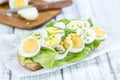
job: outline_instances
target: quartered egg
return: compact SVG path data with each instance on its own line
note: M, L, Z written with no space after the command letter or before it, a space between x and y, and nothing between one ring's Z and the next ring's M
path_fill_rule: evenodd
M65 48L68 48L72 42L72 47L69 51L69 52L76 53L82 51L84 47L84 42L81 36L80 36L76 34L72 34L70 35L65 39L63 44Z
M87 28L84 32L82 36L83 36L85 44L89 44L93 42L95 40L96 36L95 32L90 28Z
M106 34L104 30L101 28L96 26L96 27L91 28L94 30L94 31L96 35L96 40L102 40L106 38Z
M45 47L46 46L54 48L58 46L61 40L61 36L58 34L56 35L49 35L47 39L46 37Z
M32 37L29 37L27 38L21 42L19 49L19 53L21 56L28 57L32 57L38 54L40 50L41 46L40 43L36 38Z
M53 25L58 28L65 29L66 26L65 25L63 22L58 22Z
M14 8L22 8L28 6L30 0L9 0L9 5L11 9Z

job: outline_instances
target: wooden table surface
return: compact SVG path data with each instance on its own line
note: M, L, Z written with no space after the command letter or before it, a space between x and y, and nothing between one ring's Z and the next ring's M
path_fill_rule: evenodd
M87 61L71 66L55 72L44 75L34 76L21 78L20 80L116 80L120 80L120 50L112 52L110 52L95 58L89 61ZM100 26L105 29L110 36L114 36L115 39L120 40L120 35L119 37L120 31L120 0L73 0L73 2L74 2L72 6L64 8L60 14L52 20L57 20L63 18L77 19L82 18L86 18L90 17L97 21L99 26ZM34 30L29 31L27 30L22 30L14 28L9 27L5 25L0 24L0 36L2 36L2 34L21 34L33 31L36 31ZM0 63L0 80L19 80L13 75L11 71L5 68L5 67L1 60ZM0 45L1 48L3 46L1 45ZM111 45L112 47L112 42Z

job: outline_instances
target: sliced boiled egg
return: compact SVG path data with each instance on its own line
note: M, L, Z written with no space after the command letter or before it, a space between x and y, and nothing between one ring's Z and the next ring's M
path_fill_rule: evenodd
M86 21L82 21L83 27L86 28L90 28L90 24Z
M46 46L54 48L58 46L61 40L61 36L57 34L58 35L49 35L46 39L45 44Z
M60 29L55 27L49 27L45 30L47 30L48 34L58 34L63 33L63 30Z
M64 34L64 30L54 27L49 27L46 29L48 34L52 35L53 34L60 34L61 36L62 37L63 37L65 33Z
M39 14L37 9L35 8L37 7L30 7L22 9L17 12L19 15L27 20L31 20L29 21L36 20L38 18Z
M95 40L96 36L95 32L90 28L87 28L84 32L82 36L83 36L85 44L89 44L93 42Z
M37 32L37 31L32 34L31 37L35 37L34 38L38 39L41 44L41 46L44 46L45 44L45 38L47 38L47 34L46 30L42 29L41 30Z
M69 52L76 53L82 51L84 47L84 41L81 36L80 36L76 34L72 34L70 35L65 39L63 44L65 48L68 48L72 42L72 47L69 51Z
M30 0L9 0L9 5L11 9L14 8L22 8L28 6Z
M106 32L101 28L96 26L96 27L91 28L94 30L94 31L96 35L96 40L102 40L106 38Z
M55 56L55 60L60 60L65 58L72 47L72 42L66 50L64 50L66 51L61 54L57 53L56 58Z
M83 24L82 26L81 21L72 21L68 24L67 28L74 30L76 30L78 28L82 28Z
M58 22L53 25L58 28L65 29L66 26L65 25L63 22Z
M55 49L58 53L63 54L65 51L65 47L64 49L63 45L58 45Z
M41 46L40 43L36 38L32 37L29 37L27 38L21 42L19 49L19 53L21 56L28 57L32 57L38 54L40 50Z

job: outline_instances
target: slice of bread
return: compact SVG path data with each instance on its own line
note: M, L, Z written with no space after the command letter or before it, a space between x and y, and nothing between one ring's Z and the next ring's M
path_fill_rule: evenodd
M22 57L17 53L18 62L24 67L29 70L34 71L41 69L43 67L41 65L36 63L32 64L33 63L28 63L24 65L21 64L22 60Z

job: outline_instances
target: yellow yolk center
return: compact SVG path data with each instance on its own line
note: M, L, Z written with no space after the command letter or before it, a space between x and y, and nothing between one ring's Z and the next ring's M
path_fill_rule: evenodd
M72 26L82 26L79 22L75 22L77 23L72 24Z
M67 49L70 47L71 43L71 36L70 36L66 37L66 38L63 42L63 46L66 50Z
M87 23L85 21L83 24L85 28L87 27Z
M68 49L71 44L71 40L72 42L72 48L81 48L83 46L83 42L82 38L78 35L72 35L68 37L64 40L63 45L65 48L66 49Z
M106 33L101 29L98 27L93 28L94 32L95 30L96 36L96 37L100 37L98 38L103 37L104 37Z
M33 53L38 49L38 45L39 46L37 41L33 39L30 39L26 41L23 46L25 52L28 53Z
M47 40L46 43L47 46L52 46L56 44L61 40L55 37L54 38Z
M61 33L63 31L57 28L49 27L51 28L47 28L48 35L49 34L54 34Z
M77 35L71 35L71 39L73 44L72 47L75 48L81 48L83 45L83 41L81 37Z
M24 0L14 0L14 4L15 8L20 8L25 7Z

